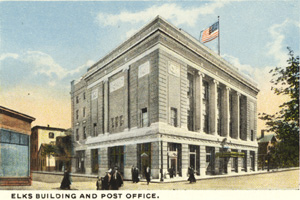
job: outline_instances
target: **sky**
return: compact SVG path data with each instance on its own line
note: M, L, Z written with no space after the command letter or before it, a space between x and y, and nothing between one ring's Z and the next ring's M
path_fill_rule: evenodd
M86 72L88 68L107 54L152 20L159 15L177 27L182 29L198 40L199 33L214 23L220 15L220 44L221 56L236 67L243 73L256 81L260 90L258 97L258 113L275 113L279 106L286 98L274 95L271 89L271 76L268 72L273 68L287 66L288 53L287 46L294 50L295 55L299 55L299 42L300 24L299 15L300 5L299 1L156 1L54 1L50 2L40 1L9 2L0 0L0 105L18 111L36 118L32 125L50 126L54 127L71 128L71 112L70 81L78 79ZM217 53L217 40L204 44ZM258 121L258 136L264 127L264 122Z

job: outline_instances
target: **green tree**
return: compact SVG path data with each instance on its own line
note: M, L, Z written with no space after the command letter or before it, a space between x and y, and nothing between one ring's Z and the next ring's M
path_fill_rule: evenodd
M287 95L290 99L286 102L285 102L279 106L280 111L272 115L264 113L260 116L260 119L265 120L269 131L275 133L277 138L279 142L274 146L274 153L272 153L272 158L279 166L284 167L299 166L299 56L294 57L294 52L288 47L289 53L289 59L287 60L288 66L284 68L277 67L269 72L272 73L273 79L270 81L275 85L271 89L278 95Z
M44 144L43 151L41 153L42 156L47 156L48 158L48 169L49 171L50 161L50 156L55 156L57 154L58 150L57 146L52 144Z

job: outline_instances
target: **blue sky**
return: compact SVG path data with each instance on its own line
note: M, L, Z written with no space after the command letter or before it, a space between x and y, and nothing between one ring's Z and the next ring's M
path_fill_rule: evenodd
M266 91L270 88L268 71L275 66L285 66L288 52L285 47L290 46L299 56L299 31L300 27L299 14L300 6L299 1L164 1L131 1L115 2L111 1L69 2L5 2L0 2L0 104L36 117L36 124L45 125L49 123L67 128L70 124L70 81L79 78L90 66L128 38L132 34L157 16L160 15L174 25L183 29L194 37L199 38L200 31L213 24L220 15L221 49L221 56L257 81L262 91L261 95L270 94ZM205 44L213 50L217 52L217 40Z

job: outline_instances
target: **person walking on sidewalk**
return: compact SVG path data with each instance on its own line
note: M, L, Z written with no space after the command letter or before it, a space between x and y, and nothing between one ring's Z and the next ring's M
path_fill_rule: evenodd
M150 171L150 167L148 165L145 172L146 179L147 181L147 185L149 185L151 173Z

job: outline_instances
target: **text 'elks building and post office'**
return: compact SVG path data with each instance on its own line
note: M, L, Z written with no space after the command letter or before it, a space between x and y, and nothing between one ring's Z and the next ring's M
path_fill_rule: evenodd
M74 158L72 162L72 171L103 176L108 169L117 166L123 175L125 179L131 179L131 166L138 166L142 176L147 165L151 168L151 175L153 179L169 178L171 173L176 177L187 177L188 167L193 167L199 176L229 173L235 173L257 171L257 153L258 147L256 139L257 129L257 95L259 91L256 84L247 77L243 75L234 67L184 31L175 27L158 16L134 35L88 69L87 73L82 76L80 80L71 82L72 123L74 146Z

